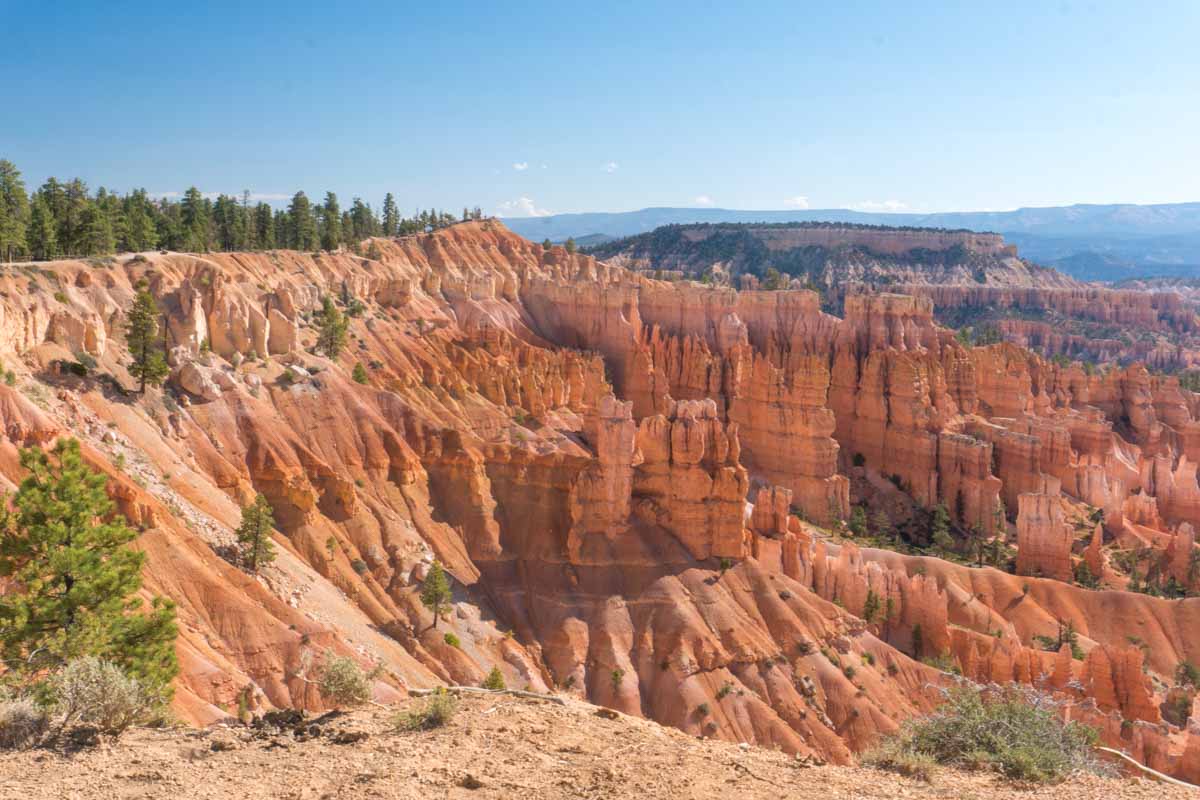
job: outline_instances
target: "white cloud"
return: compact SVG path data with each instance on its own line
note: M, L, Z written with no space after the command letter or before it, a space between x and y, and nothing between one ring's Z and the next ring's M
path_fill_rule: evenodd
M497 209L497 217L539 217L549 215L553 212L538 207L531 198L523 196L516 199L500 203Z
M512 168L517 171L523 171L527 170L529 166L528 162L515 162L512 164Z
M785 199L784 204L790 208L807 209L810 207L808 196L796 195Z
M882 201L865 201L850 205L850 208L855 210L871 212L899 212L908 209L908 204L897 200L886 200Z
M618 170L619 165L615 161L611 161L606 163L604 167L604 171L608 173L613 173Z
M693 200L693 204L704 206L711 206L714 202L710 195L704 194L696 196Z

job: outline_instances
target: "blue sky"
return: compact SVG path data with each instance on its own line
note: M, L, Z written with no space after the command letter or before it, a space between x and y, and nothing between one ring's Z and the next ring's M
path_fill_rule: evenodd
M335 190L344 201L359 195L377 207L385 191L395 192L402 207L475 205L509 215L710 204L729 208L846 207L916 211L997 209L1076 203L1200 201L1200 2L727 3L237 3L35 3L0 0L0 107L11 113L0 125L0 155L17 163L32 187L51 174L123 190L238 192L245 188L267 198Z

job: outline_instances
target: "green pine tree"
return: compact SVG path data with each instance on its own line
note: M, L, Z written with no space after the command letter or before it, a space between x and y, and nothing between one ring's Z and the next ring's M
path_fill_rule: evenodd
M46 199L39 193L34 199L31 208L30 224L27 233L27 244L32 257L36 260L49 260L57 254L58 250L55 219Z
M865 509L861 506L856 506L852 509L848 525L849 530L856 536L864 536L867 532L868 527Z
M323 306L317 321L319 331L317 343L317 347L331 359L336 359L345 345L347 337L348 321L330 297L326 296L323 301Z
M141 285L137 294L133 306L128 314L126 333L127 343L133 360L129 367L129 373L140 381L139 391L143 393L147 385L160 385L169 373L169 369L162 351L158 335L158 311L153 296Z
M934 546L943 553L948 553L953 550L955 543L950 531L950 522L949 513L944 504L938 504L934 509L931 526L931 540Z
M88 203L81 211L76 239L76 249L80 255L101 255L115 252L116 246L115 238L111 220L102 207L96 203Z
M382 208L383 219L382 220L382 232L384 236L393 237L399 232L400 220L399 212L393 194L389 192L385 197Z
M864 604L863 610L861 616L863 620L870 624L875 622L878 617L881 610L881 604L879 596L873 590L869 589Z
M493 667L482 684L482 688L494 691L503 691L507 688L503 675L497 667Z
M565 248L568 253L572 254L576 252L576 244L574 238L568 238L565 243Z
M185 251L194 252L207 252L209 248L209 239L210 216L208 207L199 190L194 186L187 189L180 205L182 246Z
M420 595L421 603L432 612L434 616L433 628L436 628L441 617L447 610L452 596L448 580L444 571L439 562L435 561L431 567L423 583Z
M333 251L339 247L343 239L342 216L336 195L332 192L327 192L324 203L320 210L321 220L321 245L324 250Z
M10 587L0 598L0 652L7 667L6 679L18 681L37 681L74 658L91 655L112 662L163 697L170 697L170 683L178 669L173 643L177 633L173 603L156 597L147 609L139 594L144 554L127 546L137 535L115 511L105 489L108 477L85 465L76 439L60 439L50 452L35 447L20 451L20 464L29 473L12 499L12 507L0 509L0 575Z
M878 509L873 516L871 528L875 537L882 542L892 541L894 544L894 530L889 517L883 509Z
M287 212L288 232L288 245L295 250L312 251L317 249L319 242L317 227L311 204L304 192L300 191L294 195Z
M257 574L260 567L274 561L276 554L271 534L274 525L273 510L264 496L260 492L250 505L242 509L242 521L236 533L242 562L247 565L252 573Z
M369 376L364 366L361 362L357 362L352 372L352 377L355 382L365 385L369 383Z
M11 261L18 255L29 251L26 238L30 215L30 206L25 186L20 173L12 162L0 158L0 260Z

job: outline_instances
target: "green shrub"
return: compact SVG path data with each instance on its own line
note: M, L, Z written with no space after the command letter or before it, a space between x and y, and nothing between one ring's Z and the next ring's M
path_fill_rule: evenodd
M352 371L352 379L357 383L365 385L369 382L369 377L365 367L361 362L357 362Z
M460 647L461 643L458 637L453 632L447 632L443 637L446 644L456 648Z
M394 727L401 731L415 731L428 730L444 726L450 722L457 710L457 699L448 693L440 692L427 698L421 703L407 711L401 712L394 717Z
M45 711L28 698L0 701L0 750L25 748L34 745L48 728L48 719Z
M494 691L502 691L506 689L506 684L503 675L497 667L493 667L485 679L482 684L482 688Z
M379 666L369 673L364 671L355 660L347 656L339 656L326 649L323 662L317 674L315 682L322 697L337 707L361 705L369 701L371 697L371 683L381 670ZM302 674L306 672L312 658L306 650L302 664Z
M1097 735L1095 730L1077 723L1061 721L1049 697L1026 687L987 687L969 686L950 690L945 703L931 715L906 723L898 735L886 740L863 759L865 763L902 772L933 763L990 769L1014 780L1043 783L1059 781L1078 771L1100 771L1092 751Z

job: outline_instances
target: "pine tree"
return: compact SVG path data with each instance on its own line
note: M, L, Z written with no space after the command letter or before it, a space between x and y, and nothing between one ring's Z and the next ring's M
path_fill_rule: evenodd
M247 565L252 573L257 574L260 567L274 561L276 554L270 533L274 526L273 511L266 498L260 492L250 505L242 509L242 520L237 532L240 554L243 563Z
M911 634L913 657L919 659L924 649L922 626L919 623L914 625Z
M133 305L128 314L126 334L127 342L133 361L129 367L129 373L140 381L140 390L143 394L147 385L160 385L169 373L169 369L161 349L158 337L158 311L153 296L141 284Z
M352 377L354 381L360 384L369 384L369 377L365 368L361 362L357 362L352 372Z
M393 194L389 192L385 197L382 208L383 217L382 224L382 232L384 236L391 237L396 236L399 231L400 216Z
M552 248L552 244L549 238L546 238L542 243L542 247L543 251L550 251Z
M861 506L856 506L852 509L848 525L849 530L856 536L864 536L867 532L867 519L865 509Z
M126 251L135 252L149 250L157 246L159 239L153 205L144 189L138 189L131 193L123 203L126 223L124 238L119 244Z
M101 206L96 203L88 203L83 209L79 219L79 224L76 236L75 250L82 255L100 255L114 252L116 248L114 233L110 219Z
M303 191L299 191L293 197L287 213L289 234L288 239L288 246L294 249L306 251L312 251L317 249L319 240L316 223L310 202Z
M58 253L56 228L52 212L44 196L36 194L31 207L30 224L27 233L27 242L32 258L36 260L48 260Z
M183 240L181 244L184 250L191 252L207 252L209 248L209 236L210 216L208 207L198 189L193 186L186 191L180 205L182 234Z
M333 251L339 247L343 239L342 222L342 216L336 195L332 192L327 192L324 203L321 208L321 245L324 250Z
M12 162L0 158L0 258L7 261L13 260L17 255L28 252L26 237L30 214L30 206L25 186L20 173Z
M331 359L336 359L343 348L347 337L348 321L336 306L331 298L326 296L323 302L322 310L317 320L319 331L317 343L317 348L323 352Z
M878 509L873 516L872 521L872 530L875 537L881 541L892 541L894 537L894 531L889 517L883 509Z
M10 590L0 596L0 651L11 679L37 680L74 658L91 655L114 663L164 698L169 697L170 683L178 670L173 644L177 632L173 603L156 597L147 609L139 595L144 554L127 546L137 535L118 514L105 490L107 477L85 465L76 439L60 439L49 453L36 447L20 451L20 463L29 473L14 495L11 508L0 509L0 577L5 578Z
M881 610L881 605L879 597L873 590L869 589L864 604L863 610L861 616L863 620L870 624L875 622Z
M565 248L568 253L572 254L576 252L576 244L574 238L568 238L565 243Z
M954 540L950 532L950 524L949 513L944 504L938 504L934 509L931 526L931 540L934 546L944 553L948 553L953 550Z
M490 671L482 684L482 688L494 691L504 691L506 688L506 684L502 674L498 668L494 666Z
M273 213L271 208L266 202L260 202L255 207L253 213L253 222L257 247L264 250L272 250L277 246L273 221Z
M452 595L445 572L439 562L435 561L430 568L423 583L420 595L421 603L432 612L434 617L433 627L436 628L441 617L447 611Z

